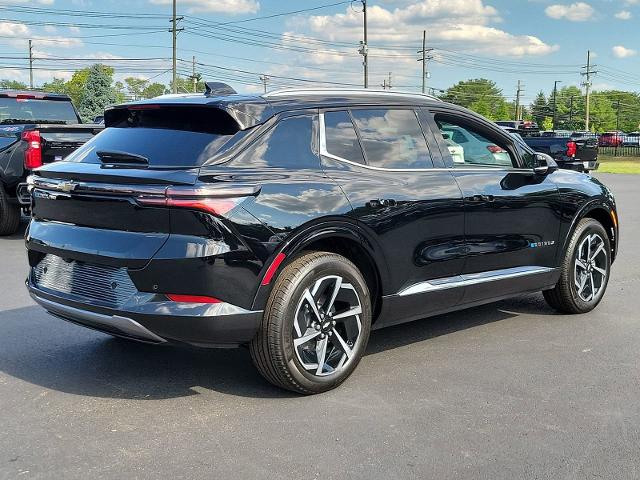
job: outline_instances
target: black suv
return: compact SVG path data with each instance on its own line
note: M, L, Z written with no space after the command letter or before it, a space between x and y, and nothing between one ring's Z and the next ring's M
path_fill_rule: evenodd
M164 97L114 107L105 113L105 130L64 160L42 167L30 179L34 216L25 235L31 268L27 284L34 299L54 316L113 335L151 343L180 343L206 347L248 345L256 367L272 383L304 394L317 393L336 387L351 374L365 351L370 330L529 292L543 291L548 302L561 312L576 313L591 311L603 297L619 239L615 202L608 188L586 174L559 170L550 157L534 153L491 122L465 109L422 95L366 91L288 90L257 96L239 96L223 85L210 85L206 94ZM453 135L467 138L469 143L453 144Z

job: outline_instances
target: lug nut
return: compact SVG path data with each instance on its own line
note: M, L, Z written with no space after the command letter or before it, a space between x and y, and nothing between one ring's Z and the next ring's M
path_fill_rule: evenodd
M336 325L336 321L334 320L331 322L333 327L334 326Z
M326 336L323 332L321 335L320 333L320 338L322 339L326 338Z
M314 326L315 330L319 331L321 328L319 324L314 324Z
M329 331L328 334L329 337L331 337L333 332Z

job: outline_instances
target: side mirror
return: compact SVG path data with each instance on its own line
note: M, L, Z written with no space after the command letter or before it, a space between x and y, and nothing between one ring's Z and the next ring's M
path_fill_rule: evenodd
M535 153L535 165L533 169L534 174L537 175L544 176L549 174L558 169L558 165L552 157L546 154L542 153Z

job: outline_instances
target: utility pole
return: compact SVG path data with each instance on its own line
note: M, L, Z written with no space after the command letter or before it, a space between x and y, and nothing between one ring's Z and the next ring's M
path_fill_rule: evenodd
M586 70L580 74L586 77L585 82L581 84L585 87L586 100L585 111L585 130L589 132L590 120L590 97L591 79L591 75L595 74L598 72L591 69L596 66L591 65L590 57L591 57L589 50L587 53L587 63L585 67L582 67Z
M267 93L267 85L269 78L267 75L262 75L258 78L262 81L263 85L263 89L265 94Z
M197 86L197 82L195 69L196 63L195 56L193 56L192 59L192 83L193 93L196 93Z
M424 95L426 88L426 81L428 74L426 62L433 59L432 55L428 55L429 52L433 51L433 48L426 48L426 30L423 30L422 49L417 52L417 53L421 54L421 58L417 60L422 63L422 86L421 90Z
M521 94L523 93L524 89L523 90L524 85L522 84L521 80L518 80L517 87L516 95L515 116L514 120L519 121L521 116L520 113L520 104Z
M557 128L557 84L562 82L560 81L555 81L554 83L553 96L553 123L552 121L553 128L554 132Z
M363 39L360 43L360 47L358 51L363 57L364 79L364 88L368 88L368 51L367 28L367 7L366 0L361 0L363 7L364 24Z
M29 40L29 89L30 87L33 91L33 46L31 42L31 40Z
M183 30L183 28L177 29L177 22L183 19L183 17L176 17L177 9L177 5L176 7L177 0L173 0L172 19L169 21L173 24L171 29L173 42L172 46L173 50L172 67L172 90L174 94L178 92L177 79L177 33Z

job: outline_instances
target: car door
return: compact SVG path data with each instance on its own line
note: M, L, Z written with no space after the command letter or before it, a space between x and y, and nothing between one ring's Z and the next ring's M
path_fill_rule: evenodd
M465 209L465 243L467 254L462 272L466 287L463 303L471 303L488 298L493 298L527 290L537 290L554 282L561 214L560 195L550 175L536 175L533 170L535 156L513 141L509 135L480 117L457 109L444 107L430 109L432 115L430 124L434 130L444 131L461 130L465 137L474 137L474 148L463 152L463 162L454 162L441 135L436 135L443 156L463 194Z
M434 311L445 310L458 304L463 296L461 290L429 288L431 280L456 276L461 272L464 261L464 206L461 193L454 178L445 168L432 168L443 165L438 146L433 153L429 148L415 109L406 107L356 108L323 111L320 116L320 147L323 168L341 187L352 205L352 215L362 228L364 235L379 254L383 268L383 299L382 312L376 326L381 326L421 317Z

